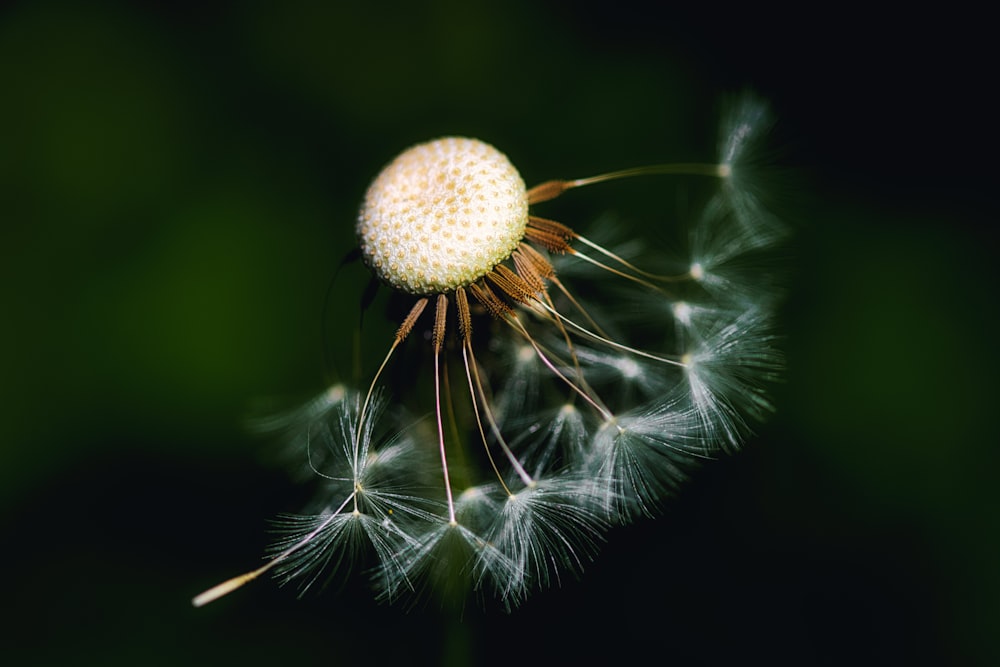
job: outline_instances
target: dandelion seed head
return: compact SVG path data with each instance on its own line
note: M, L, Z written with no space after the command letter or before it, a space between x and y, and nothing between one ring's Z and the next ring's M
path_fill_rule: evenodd
M533 589L559 583L564 573L578 574L610 526L656 514L693 467L742 445L753 421L772 409L766 388L783 366L772 329L777 284L759 261L780 236L754 185L752 165L767 123L764 105L747 97L723 120L718 164L680 162L613 171L580 179L546 181L528 189L509 160L489 143L456 136L422 143L404 151L379 173L366 193L355 227L363 261L382 284L413 301L365 391L336 383L303 409L261 423L296 440L319 489L306 514L285 519L267 565L218 585L194 599L199 607L267 571L311 585L323 574L365 563L383 599L427 592L461 601L469 591L493 594L509 611ZM697 176L714 182L700 213L691 217L686 255L669 254L605 219L592 235L541 215L534 207L575 188L651 174ZM388 391L385 371L407 337L430 344L433 364L416 366L398 391ZM406 405L425 399L433 418L411 424Z
M359 217L356 229L364 261L378 277L393 288L407 293L421 295L447 292L478 280L511 254L523 237L528 218L528 202L525 184L506 156L490 145L479 140L463 138L444 138L417 145L405 151L383 169L368 189Z

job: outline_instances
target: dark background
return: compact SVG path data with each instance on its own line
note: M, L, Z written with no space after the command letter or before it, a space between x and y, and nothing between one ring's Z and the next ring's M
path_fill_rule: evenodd
M995 409L996 106L987 93L995 84L985 20L952 3L945 14L877 14L871 6L765 11L752 2L736 8L528 2L345 3L343 8L318 8L319 3L63 3L40 0L0 8L0 284L3 312L0 328L0 525L3 577L0 659L6 664L373 664L637 662L684 665L773 664L991 664L1000 658L995 639L1000 595ZM474 135L502 147L529 183L669 160L711 159L719 98L748 87L771 101L778 121L772 138L788 176L774 183L783 214L795 225L793 289L783 312L789 360L788 380L777 392L780 410L739 455L700 471L660 519L616 531L582 580L536 595L513 615L471 607L460 621L426 607L407 611L376 604L361 583L301 599L265 580L201 611L190 608L190 597L215 581L258 564L270 516L297 508L299 493L269 459L269 444L244 433L244 413L261 396L306 397L324 386L324 349L343 355L351 337L342 325L322 335L324 293L338 259L352 246L352 220L366 184L384 162L413 142L448 133ZM631 185L583 192L566 213L639 215L665 207L659 188ZM338 279L333 312L354 315L365 275L357 270ZM376 313L365 322L371 341L388 340L393 327Z

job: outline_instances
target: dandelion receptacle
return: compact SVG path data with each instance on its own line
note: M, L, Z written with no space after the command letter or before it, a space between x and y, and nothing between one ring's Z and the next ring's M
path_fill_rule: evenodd
M772 410L767 386L780 376L782 361L773 322L780 286L761 261L783 237L782 225L765 209L749 163L768 129L765 105L746 95L733 104L721 122L718 162L663 164L527 186L507 156L487 142L449 136L410 147L389 163L368 187L356 224L359 254L379 284L409 302L381 363L360 387L338 382L303 408L272 422L294 441L322 489L309 512L279 520L282 532L263 566L215 586L193 599L201 607L269 571L306 588L334 572L367 572L379 596L390 601L429 592L463 596L472 591L513 608L533 590L555 584L566 574L578 575L613 527L653 515L693 467L739 448L755 422ZM713 190L686 229L686 255L670 257L631 238L608 243L544 215L545 202L582 187L634 177L698 179ZM430 363L403 388L431 396L428 418L414 423L383 379L402 345L427 341Z

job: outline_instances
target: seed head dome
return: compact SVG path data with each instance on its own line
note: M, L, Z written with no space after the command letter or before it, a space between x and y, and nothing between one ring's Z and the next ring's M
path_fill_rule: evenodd
M364 261L381 280L397 290L417 295L448 292L476 281L509 256L523 238L528 219L528 202L525 184L506 156L487 143L469 138L443 138L414 146L403 152L384 168L368 189L356 228Z

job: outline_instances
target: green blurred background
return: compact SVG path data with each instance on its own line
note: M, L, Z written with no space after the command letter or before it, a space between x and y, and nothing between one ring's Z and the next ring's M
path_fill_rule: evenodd
M995 401L995 138L984 22L975 16L836 14L808 17L718 6L662 8L630 1L598 6L565 2L306 3L63 3L40 0L0 8L0 283L3 311L0 338L0 529L4 583L0 659L5 664L431 664L570 663L581 660L673 664L987 664L1000 659L995 632L1000 616L998 452L989 417ZM352 220L366 184L384 162L410 143L446 133L479 136L507 152L529 183L675 159L711 159L720 96L749 87L774 104L776 158L790 169L774 186L782 213L795 224L793 291L784 310L790 370L778 394L780 411L740 455L702 470L657 521L617 531L582 580L535 596L513 615L470 608L462 619L377 605L361 584L303 599L267 580L200 611L188 606L192 594L259 561L269 517L296 509L301 494L270 461L269 444L246 434L241 420L261 397L305 398L324 386L326 353L349 359L350 336L343 326L322 334L324 294L338 261L352 245ZM645 181L585 192L559 210L584 223L607 213L637 216L675 207L673 188ZM353 319L366 275L355 269L339 277L332 302ZM366 321L366 337L387 340L393 326L376 310Z

